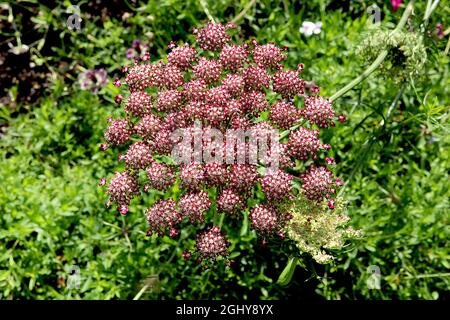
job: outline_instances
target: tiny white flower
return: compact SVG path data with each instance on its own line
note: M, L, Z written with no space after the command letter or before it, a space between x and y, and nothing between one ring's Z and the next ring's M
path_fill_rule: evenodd
M313 30L314 34L319 34L321 32L322 22L316 22L315 25L314 32Z
M16 46L13 46L9 41L8 45L10 48L9 52L11 52L16 55L19 55L25 53L29 51L29 47L28 46L24 44L20 44Z
M306 36L310 36L314 34L318 34L321 32L322 22L316 22L316 23L308 21L304 21L302 24L302 26L300 28L300 32Z

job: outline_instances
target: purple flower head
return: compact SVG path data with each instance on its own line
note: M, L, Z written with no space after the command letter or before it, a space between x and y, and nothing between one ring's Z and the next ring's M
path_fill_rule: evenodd
M126 57L129 59L134 59L136 57L135 52L136 51L132 48L128 48L130 49L127 49L126 53Z
M442 32L443 28L443 27L442 23L437 23L435 27L436 31L436 34L438 38L443 38L445 35L443 31Z
M107 74L105 69L101 68L102 69L95 70L94 74L96 81L98 85L103 86L107 84Z
M142 42L138 39L134 39L132 43L132 48L136 49L140 47L141 43Z
M134 60L138 60L139 58L143 58L144 60L148 60L149 56L148 50L150 46L146 43L141 42L139 39L134 39L130 48L127 49L126 53L126 57L129 59Z
M79 73L78 80L80 85L80 89L83 90L90 90L95 94L97 93L99 89L108 83L106 70L102 68L100 69L89 69L84 72L80 74Z

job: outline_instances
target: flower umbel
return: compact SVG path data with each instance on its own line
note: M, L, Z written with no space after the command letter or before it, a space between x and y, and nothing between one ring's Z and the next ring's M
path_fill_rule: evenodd
M301 63L293 70L283 66L288 52L273 43L259 44L254 40L233 43L231 35L235 26L209 22L203 28L195 29L196 44L170 42L167 57L151 63L148 53L123 68L124 78L113 81L122 92L115 97L116 104L124 110L122 118L108 119L109 126L104 134L106 143L101 144L101 150L111 152L112 147L121 148L119 159L124 161L124 171L109 179L107 194L122 214L133 212L131 200L150 193L155 201L145 210L149 227L147 235L179 237L181 245L186 246L185 230L201 228L220 217L220 226L212 226L197 233L195 245L182 254L186 261L195 256L201 260L226 260L228 255L228 242L223 231L242 221L246 214L251 227L266 242L273 238L284 239L291 215L285 207L300 197L311 205L327 201L329 207L339 208L339 202L335 202L335 191L343 182L334 178L329 168L336 162L328 153L331 146L320 141L320 130L334 125L335 114L331 102L325 97L319 96L319 87L311 85L300 76L304 67ZM304 22L302 31L306 36L319 33L321 25ZM141 50L141 42L134 42L133 51ZM302 163L310 167L304 173L299 173ZM346 118L338 116L338 124ZM99 185L107 184L104 177Z

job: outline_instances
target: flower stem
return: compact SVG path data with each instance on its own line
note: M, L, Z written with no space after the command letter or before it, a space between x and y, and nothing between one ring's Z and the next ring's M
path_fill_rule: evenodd
M231 19L231 23L236 24L246 13L251 7L255 4L256 0L251 0L243 10L232 20Z
M388 52L387 50L383 50L372 64L361 74L329 98L331 102L337 99L346 93L364 80L377 69L387 56Z
M432 13L436 8L438 5L440 1L441 0L434 0L436 1L428 0L427 5L426 11L424 17L424 21L427 25L428 21L428 20Z
M388 50L383 50L378 56L375 60L366 70L340 90L330 97L330 101L333 101L339 98L357 85L363 81L379 67L386 57L388 53ZM413 10L414 4L413 0L408 3L408 4L399 22L394 30L390 34L391 36L403 28L407 21Z
M139 300L140 298L147 289L149 286L147 283L138 293L133 299L134 300Z
M447 43L446 47L444 51L444 55L447 55L449 53L450 47L450 36L449 39Z
M214 18L211 14L209 10L205 1L206 0L200 0L200 4L202 7L205 13L209 20L215 23L215 19Z

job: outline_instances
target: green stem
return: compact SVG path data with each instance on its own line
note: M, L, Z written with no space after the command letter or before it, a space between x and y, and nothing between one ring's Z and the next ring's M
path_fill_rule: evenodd
M288 130L285 131L280 134L279 140L281 140L286 137L290 134L290 132L294 131L304 124L307 121L303 121L300 123L298 123L293 126Z
M256 0L251 0L243 10L232 20L231 19L231 23L236 24L236 22L240 20L251 7L255 4Z
M209 10L205 1L206 0L201 0L199 1L206 15L210 21L215 22L215 20L213 16L211 14Z
M387 50L383 50L379 55L375 61L361 74L329 98L332 102L333 101L337 99L346 93L354 87L363 81L371 74L377 69L387 56L388 52Z
M219 222L219 228L220 228L222 227L225 216L225 213L223 213L220 215Z
M329 98L332 101L336 100L363 81L379 67L386 57L388 53L388 50L383 50L378 56L372 64L361 74ZM394 30L390 33L390 37L391 36L403 28L412 12L414 7L414 1L410 1L407 6L399 22Z
M149 286L147 283L138 293L133 299L134 300L139 300L140 298L147 289Z
M450 277L450 273L437 273L433 274L425 274L414 276L407 276L402 279L412 279L425 278L440 277L438 278L445 277Z
M450 36L449 39L447 43L446 47L444 51L444 55L447 55L450 49Z
M428 20L432 13L436 8L438 5L440 1L441 0L435 0L433 3L432 0L428 0L427 5L426 11L424 17L424 21L426 25L428 22Z

